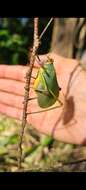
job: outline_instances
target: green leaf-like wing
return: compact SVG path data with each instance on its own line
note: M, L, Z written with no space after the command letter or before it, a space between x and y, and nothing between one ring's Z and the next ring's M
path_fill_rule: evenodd
M40 107L45 108L52 106L57 100L59 95L59 89L60 89L58 84L57 81L56 75L53 63L45 63L43 67L39 69L36 80L35 81L34 86L34 90L36 91L38 99L38 103Z

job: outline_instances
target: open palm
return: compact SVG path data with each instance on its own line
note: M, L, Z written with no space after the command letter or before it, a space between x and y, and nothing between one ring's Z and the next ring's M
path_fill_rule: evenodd
M51 135L55 138L61 141L70 143L81 144L86 144L86 71L85 71L79 66L78 61L71 59L64 58L53 53L50 53L50 57L54 59L54 64L57 76L58 83L62 90L61 90L59 98L60 100L63 104L64 105L60 107L52 110L39 113L33 114L29 114L27 120L30 123L39 131L46 134ZM0 65L0 112L12 117L19 119L23 118L22 117L23 101L25 81L25 75L27 68L28 67L20 66L12 66ZM36 112L41 110L43 111L43 109L42 109L38 106L37 99L35 99L28 102L28 112ZM34 80L32 77L31 82L30 97L36 97L36 95L34 91L33 90L33 86ZM39 66L36 62L35 65L32 75L35 77L37 73ZM47 55L43 55L39 57L43 60L45 60ZM53 107L57 106L57 102L53 106Z

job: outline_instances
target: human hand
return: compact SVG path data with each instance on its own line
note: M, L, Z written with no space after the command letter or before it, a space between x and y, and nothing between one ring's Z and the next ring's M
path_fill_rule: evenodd
M57 76L58 83L62 90L61 91L59 99L63 102L63 106L59 108L55 109L45 112L34 114L32 114L28 115L27 121L33 125L39 132L44 133L48 135L51 135L56 139L64 142L78 144L86 144L86 89L86 71L83 70L76 60L64 58L53 53L50 53L50 57L54 59L54 64ZM25 81L25 75L27 68L28 67L22 66L12 66L0 65L0 112L5 114L14 118L21 119L22 117L23 100ZM28 102L28 112L32 112L41 110L39 106L38 105L37 100L33 100ZM32 75L35 77L39 66L36 62L35 65ZM34 92L31 87L30 92L30 97L32 97L36 96L35 92ZM46 59L46 55L41 55L43 56L40 56L41 59ZM33 78L31 81L31 86L33 86ZM71 75L72 71L75 70L74 74ZM65 97L64 99L63 93L64 93Z

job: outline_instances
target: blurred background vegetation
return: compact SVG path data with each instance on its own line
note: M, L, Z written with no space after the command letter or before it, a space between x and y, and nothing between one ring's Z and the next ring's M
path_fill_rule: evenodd
M54 20L49 27L42 39L41 44L38 51L39 54L44 54L49 52L50 51L54 51L59 54L66 57L77 58L81 58L81 57L83 53L86 48L86 18L55 18ZM19 64L26 65L27 61L27 56L28 52L32 46L33 40L33 18L0 18L0 64ZM48 22L50 18L39 18L39 33L40 35L42 31Z
M33 39L33 18L0 18L0 64L4 63L5 64L20 64L25 65L27 62L27 56L28 52L32 45ZM45 37L43 37L41 45L39 51L40 54L43 54L48 52L50 48L50 44L52 31L52 25L53 25L52 23L47 32L46 30L46 34ZM40 35L42 31L46 25L49 20L49 18L40 18L39 21L39 33Z

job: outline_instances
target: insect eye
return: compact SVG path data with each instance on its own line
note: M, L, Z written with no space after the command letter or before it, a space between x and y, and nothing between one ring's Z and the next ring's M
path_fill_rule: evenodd
M61 88L59 86L59 91L61 91Z

